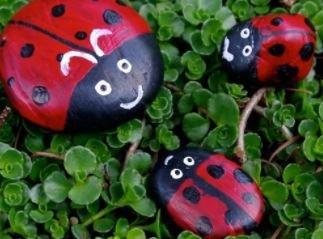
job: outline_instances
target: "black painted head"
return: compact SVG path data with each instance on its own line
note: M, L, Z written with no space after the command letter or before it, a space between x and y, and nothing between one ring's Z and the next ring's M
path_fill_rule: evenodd
M253 27L250 21L246 21L237 24L231 29L229 30L224 39L221 48L221 58L224 66L228 71L234 77L238 80L242 80L248 77L252 76L253 80L256 80L256 63L257 53L260 48L260 41L261 43L260 35L255 27Z
M163 66L161 54L155 38L150 32L127 41L122 45L110 54L92 60L98 62L91 70L77 85L71 98L67 121L65 129L70 130L107 128L115 126L138 115L138 113L143 112L146 105L151 102L162 84L163 76Z
M200 149L188 148L189 149L175 151L169 154L163 159L158 161L155 167L152 178L152 187L154 192L159 200L161 200L161 204L166 205L167 202L180 186L187 178L192 178L195 172L198 167L203 161L208 159L212 154L212 152Z

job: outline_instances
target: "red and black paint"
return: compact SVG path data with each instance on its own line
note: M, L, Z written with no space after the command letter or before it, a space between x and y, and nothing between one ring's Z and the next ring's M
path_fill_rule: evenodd
M313 64L314 53L316 41L316 35L314 26L308 18L302 15L296 14L275 14L266 16L258 16L250 20L236 24L227 34L224 39L221 47L222 61L224 66L235 79L240 80L246 84L255 82L261 85L289 85L304 79L309 72Z
M263 200L260 192L257 186L253 181L238 165L219 154L215 154L206 150L191 148L176 151L170 154L158 162L152 175L152 188L156 197L172 219L180 228L192 231L208 239L222 238L228 235L235 235L252 231L259 224L262 217L263 209Z
M152 101L161 86L163 78L163 67L162 58L158 44L151 30L145 20L131 8L120 1L104 0L100 1L86 0L82 1L72 0L66 1L34 0L16 14L4 30L0 40L0 72L6 92L13 106L25 118L43 127L58 131L65 130L101 129L113 127L142 113L146 105Z

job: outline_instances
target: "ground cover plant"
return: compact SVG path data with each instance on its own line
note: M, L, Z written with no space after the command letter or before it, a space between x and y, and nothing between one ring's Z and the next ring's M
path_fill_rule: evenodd
M280 1L260 0L132 0L127 2L145 17L153 29L160 44L165 66L164 84L157 97L142 116L108 131L71 134L67 133L54 133L37 127L25 121L13 111L2 89L0 93L0 198L0 239L19 238L74 238L81 239L90 238L129 239L162 238L195 239L199 237L189 232L176 230L150 195L149 178L153 164L163 152L176 149L187 145L207 148L234 158L239 132L240 115L252 93L228 77L219 60L219 47L226 31L236 23L256 15L282 12L301 13L309 17L317 29L316 66L304 81L290 89L268 89L248 120L246 131L243 137L246 159L241 165L259 184L266 202L266 209L262 225L252 235L230 236L226 239L294 238L299 239L323 239L323 167L323 111L321 74L323 27L323 2L319 0ZM29 2L26 0L0 0L0 32L16 10Z

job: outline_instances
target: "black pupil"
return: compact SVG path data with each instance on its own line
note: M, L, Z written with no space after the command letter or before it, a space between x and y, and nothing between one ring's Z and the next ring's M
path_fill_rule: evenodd
M123 63L122 66L123 69L127 69L129 65L127 64L129 63Z
M106 91L107 89L106 85L101 85L100 88L102 91Z
M247 55L250 51L250 48L248 47L246 49L245 47L245 52Z

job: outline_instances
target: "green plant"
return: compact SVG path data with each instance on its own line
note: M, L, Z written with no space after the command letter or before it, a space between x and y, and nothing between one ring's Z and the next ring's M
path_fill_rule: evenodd
M300 0L290 6L267 0L172 0L128 0L130 4L149 22L159 42L165 65L164 85L155 99L147 108L144 117L135 119L108 131L80 133L55 133L43 130L25 121L14 111L9 112L0 128L0 210L0 238L6 239L15 238L65 238L128 239L163 238L196 239L201 238L188 231L177 233L169 225L167 217L150 196L149 178L160 151L171 150L186 146L198 146L222 153L233 159L239 135L243 138L246 160L241 166L259 183L266 202L265 209L264 226L250 235L228 236L227 239L261 239L274 238L323 239L323 186L322 162L323 158L323 106L321 93L323 89L320 76L313 70L307 78L292 89L267 90L264 99L256 108L247 125L247 132L241 136L239 130L241 113L251 94L242 85L232 82L222 68L219 59L219 48L224 35L235 23L256 15L281 12L301 13L307 15L313 22L317 31L318 43L316 47L317 54L322 52L323 26L323 2L319 0ZM19 8L26 4L28 0L0 0L0 32ZM10 105L1 86L0 95L0 110Z

